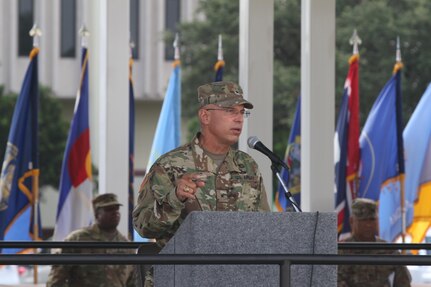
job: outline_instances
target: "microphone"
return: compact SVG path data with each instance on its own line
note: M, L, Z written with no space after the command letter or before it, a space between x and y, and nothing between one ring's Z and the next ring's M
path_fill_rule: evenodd
M278 164L288 170L289 169L286 163L279 158L270 150L255 136L252 136L248 138L247 142L249 147L253 149L255 149L259 151L265 155L271 160L273 164Z

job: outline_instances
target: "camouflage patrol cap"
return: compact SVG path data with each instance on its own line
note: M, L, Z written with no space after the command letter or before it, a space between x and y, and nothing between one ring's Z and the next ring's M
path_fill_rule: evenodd
M117 205L119 206L123 205L119 203L115 194L111 193L107 193L99 195L92 200L93 208L95 212L98 208L104 207Z
M352 203L352 215L356 217L358 219L374 219L378 218L377 210L377 206L376 202L370 199L366 198L356 198Z
M211 104L217 105L221 107L231 107L237 105L244 105L244 107L248 109L252 109L253 105L249 102L243 98L243 91L241 87L237 84L232 82L222 82L215 82L203 85L198 88L198 101L201 107Z

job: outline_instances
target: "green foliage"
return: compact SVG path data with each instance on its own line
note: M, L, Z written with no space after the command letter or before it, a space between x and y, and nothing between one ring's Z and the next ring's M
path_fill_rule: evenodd
M431 2L425 0L373 1L357 1L339 0L337 4L337 93L337 101L341 100L344 81L347 73L347 62L352 50L348 41L355 27L363 43L359 48L360 56L360 88L361 122L364 123L373 104L379 93L392 74L392 70L395 63L396 47L396 37L400 36L402 58L404 64L402 84L403 100L403 112L404 122L407 122L428 83L431 70L431 41L427 32L431 29L429 18L431 10Z
M40 180L40 186L51 185L55 187L59 187L59 180L61 167L67 134L67 124L61 117L62 111L61 104L58 99L54 96L51 90L45 87L40 87L40 101L39 124L39 146ZM9 133L9 129L17 97L17 94L6 94L0 93L0 146L1 160L3 163L3 157Z
M224 80L238 81L238 71L239 11L239 0L204 0L199 2L199 7L197 13L202 13L206 17L205 21L195 21L188 23L182 23L179 28L181 36L181 47L182 51L181 55L182 69L182 112L183 116L189 123L189 133L188 138L192 137L199 127L196 117L196 112L198 108L197 95L197 87L205 83L214 81L215 76L214 65L217 60L218 34L222 34L223 42L224 60L227 63L224 70Z
M181 34L182 58L182 97L183 117L189 124L189 139L198 130L199 126L196 118L197 102L196 88L204 83L214 81L215 73L213 67L217 59L217 51L218 35L222 33L224 58L226 65L224 71L224 80L238 81L239 37L239 0L201 0L199 4L198 13L205 15L205 21L195 21L181 24L179 28ZM276 0L277 8L275 14L275 32L284 36L274 38L274 117L274 149L279 155L283 155L286 147L291 122L295 111L296 102L299 95L300 77L299 67L300 59L300 0L290 1ZM170 37L167 43L172 43L172 38Z
M300 19L301 11L300 13L301 0L275 0L274 17L274 83L273 90L274 88L273 135L273 149L276 154L283 158L285 153L286 148L291 126L294 118L297 102L300 95L300 48L301 38Z
M348 69L348 60L353 52L349 40L355 27L363 42L360 48L360 93L361 123L364 123L372 106L380 91L391 76L395 62L396 36L400 37L404 67L403 72L403 100L404 122L408 120L429 81L427 76L431 74L431 40L428 36L431 26L429 19L431 12L431 2L427 0L337 0L336 11L336 86L337 114ZM192 134L198 129L195 112L197 108L196 89L201 84L212 81L214 77L213 66L216 60L218 34L222 34L225 62L224 80L238 81L239 19L239 0L200 0L198 13L205 16L196 19L202 19L180 25L182 48L183 88L183 118L190 122L189 129ZM280 156L284 155L300 89L301 0L275 0L274 20L274 151Z
M0 154L1 164L2 164L8 137L10 124L12 117L16 100L16 95L7 95L3 94L3 88L0 88L0 95Z

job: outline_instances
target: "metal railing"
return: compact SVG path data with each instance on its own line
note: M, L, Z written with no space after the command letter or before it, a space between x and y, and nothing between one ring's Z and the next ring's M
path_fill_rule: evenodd
M338 249L356 249L363 250L374 249L397 250L431 250L431 243L396 243L374 242L339 242L338 245Z
M160 254L156 255L138 254L1 254L0 259L1 264L8 265L74 265L78 264L95 265L115 264L120 265L234 265L278 265L280 269L280 286L285 287L290 286L291 265L377 265L431 265L431 255L381 255L377 256L367 255L299 254L249 254L227 255L201 254ZM116 243L94 242L4 242L0 242L0 248L136 248L144 245L151 247L155 243L146 243L126 242ZM381 243L339 243L338 249L431 249L431 244L403 244Z
M155 245L155 243L149 242L89 242L82 241L78 242L50 241L0 241L0 248L66 248L79 248L124 249L136 249L142 246L149 245ZM406 250L431 250L431 243L402 243L366 242L362 243L340 242L338 245L338 249L358 249L362 250L373 249Z

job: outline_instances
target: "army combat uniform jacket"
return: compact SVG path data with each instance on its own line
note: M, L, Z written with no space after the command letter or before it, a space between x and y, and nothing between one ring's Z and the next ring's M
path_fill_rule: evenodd
M270 211L261 174L255 161L247 154L238 150L230 149L222 163L218 166L204 151L199 144L199 133L190 143L182 146L160 157L151 168L143 181L139 194L138 201L133 213L134 226L140 235L150 238L156 238L158 243L162 247L173 235L187 215L192 211ZM198 172L206 176L205 186L198 188L196 194L196 200L181 201L176 197L175 186L176 180L185 174L185 173Z
M124 265L53 265L47 283L47 287L64 287L68 286L91 287L111 287L136 286L136 274L134 266ZM102 232L95 223L91 226L77 230L68 235L65 241L118 242L129 241L118 230L113 237L109 238L106 233ZM61 253L100 254L115 254L136 253L132 250L126 249L100 249L64 248Z
M411 277L409 271L405 266L397 265L340 265L338 268L338 287L360 287L364 286L371 287L389 287L393 286L400 287L406 287L410 286ZM347 249L338 251L340 255L363 255L367 254L374 255L395 255L400 254L396 251L390 250L350 250ZM342 242L360 242L351 237L350 237ZM387 242L378 238L377 238L375 242Z

